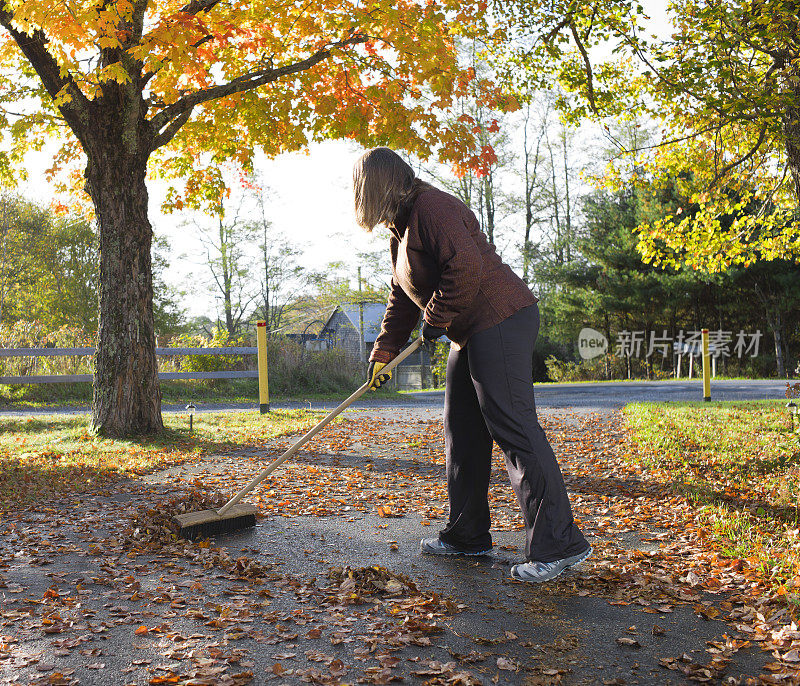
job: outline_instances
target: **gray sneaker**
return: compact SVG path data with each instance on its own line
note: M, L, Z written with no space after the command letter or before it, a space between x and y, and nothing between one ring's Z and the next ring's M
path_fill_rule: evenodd
M420 550L422 554L445 555L460 555L477 556L486 555L491 552L491 547L481 551L464 551L452 545L442 541L438 538L425 538L421 540L420 546Z
M592 554L593 550L591 546L583 552L574 556L550 562L529 561L525 563L514 565L511 570L511 576L516 580L535 583L541 583L554 579L568 569L579 564L588 558Z

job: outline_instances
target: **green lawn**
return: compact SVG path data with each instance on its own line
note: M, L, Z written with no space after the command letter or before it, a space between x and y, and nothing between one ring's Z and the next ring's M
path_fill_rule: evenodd
M161 383L163 404L187 404L191 402L258 403L258 380L250 379L213 381L166 381ZM26 409L84 407L91 404L92 392L90 383L70 384L41 384L26 386L0 386L0 409ZM335 392L315 393L270 393L270 402L343 399L359 387L355 385ZM384 389L369 392L369 396L382 398L399 397L396 391Z
M753 402L697 403L636 403L626 406L627 440L630 458L657 473L701 507L709 529L727 555L756 558L779 585L800 575L800 435L790 429L790 418L783 401L758 401Z

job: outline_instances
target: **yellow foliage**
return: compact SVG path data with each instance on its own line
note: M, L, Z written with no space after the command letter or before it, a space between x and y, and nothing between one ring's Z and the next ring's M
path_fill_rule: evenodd
M76 135L93 114L89 102L106 109L118 106L119 142L128 146L140 131L152 131L160 176L193 176L205 165L231 160L246 167L259 147L269 156L303 148L312 138L349 137L366 144L401 145L424 157L457 141L458 149L443 156L456 157L472 144L472 133L458 122L448 131L429 102L443 109L470 78L458 65L452 34L468 37L484 30L485 3L465 3L454 0L377 0L366 4L358 0L328 0L294 5L255 0L242 7L239 3L206 3L201 0L112 0L101 4L88 0L0 0L0 105L23 110L24 134L13 137L11 157L55 138L65 140L64 119ZM18 41L34 44L37 49L23 53ZM59 79L49 81L52 63L58 65ZM487 97L497 99L498 91L488 83Z

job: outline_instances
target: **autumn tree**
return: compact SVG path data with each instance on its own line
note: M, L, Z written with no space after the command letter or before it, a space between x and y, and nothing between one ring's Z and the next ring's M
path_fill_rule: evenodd
M0 108L0 123L9 133L9 147L0 158L0 171L8 172L29 148L41 148L46 141L62 140L56 164L85 164L81 183L91 198L99 229L100 271L100 311L93 400L93 429L109 435L155 432L162 428L154 335L151 248L152 230L148 215L147 173L180 178L184 184L169 196L177 206L218 202L222 184L220 168L227 161L249 169L254 149L260 148L269 156L304 147L310 140L347 136L367 145L390 144L427 157L438 144L446 160L466 159L472 149L471 131L458 123L448 129L441 127L438 114L471 78L459 69L453 47L455 30L479 19L482 5L443 0L421 3L410 0L342 1L293 4L256 0L246 3L228 3L217 0L64 0L0 0ZM497 90L487 90L489 98L501 98Z
M448 190L459 198L475 213L481 228L490 242L497 244L496 230L504 217L510 210L508 198L498 177L511 164L511 158L508 121L503 109L492 106L492 98L487 98L484 89L493 84L495 76L476 43L461 46L461 60L475 73L475 77L465 93L458 98L449 111L449 118L470 127L478 149L482 152L482 156L475 155L471 163L464 159L455 170L437 165L424 170Z
M800 254L800 221L794 212L800 198L800 19L795 2L784 0L676 0L669 4L671 25L654 34L645 3L602 0L510 0L495 4L496 19L503 27L506 39L500 47L510 80L523 78L541 82L557 77L567 92L579 95L578 99L562 99L561 105L574 118L590 116L598 119L631 111L646 114L661 122L664 135L648 169L679 179L680 192L698 207L689 218L684 210L643 227L643 239L658 238L666 248L687 249L690 266L714 271L764 258L797 258ZM725 227L719 217L735 215L742 204L752 201L773 209L768 213L739 213L737 221ZM647 258L658 261L666 256L647 244L642 246ZM613 51L612 59L597 58Z

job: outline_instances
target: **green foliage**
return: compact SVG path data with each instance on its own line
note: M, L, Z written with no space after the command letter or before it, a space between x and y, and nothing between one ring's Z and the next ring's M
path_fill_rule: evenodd
M433 375L434 387L438 388L444 385L446 378L446 373L447 363L450 347L447 343L438 340L434 343L433 350L431 357L431 370Z
M97 290L98 268L96 235L90 224L75 217L57 218L42 206L17 198L6 196L0 200L0 322L11 322L22 319L40 321L53 328L68 325L90 330L97 327Z
M17 197L6 196L0 199L0 323L30 322L32 326L55 331L64 327L94 332L97 328L99 269L97 233L93 224L73 214L61 218L43 206ZM182 329L184 314L177 302L179 294L164 281L164 275L169 266L167 256L170 246L164 238L156 237L154 241L153 267L154 279L154 312L157 331L161 337L169 337Z
M615 191L597 191L583 199L583 224L577 238L575 259L569 263L538 266L537 273L551 285L541 303L544 338L563 343L567 350L551 352L561 362L548 364L548 376L554 380L597 378L594 363L578 363L575 358L575 344L580 329L587 325L605 334L614 352L615 332L641 330L674 333L704 328L754 332L760 329L765 336L757 358L733 358L720 361L719 373L784 377L796 362L800 340L800 271L789 261L759 261L746 268L735 267L722 274L710 275L645 263L637 250L636 226L644 219L662 214L675 203L670 188L632 186ZM626 360L626 372L619 374L617 359L605 370L609 378L626 378L628 362L631 376L643 375L657 379L672 371L672 361L658 353L648 361L638 355Z
M189 355L182 358L178 366L180 371L193 372L207 372L241 370L245 369L244 357L237 355ZM247 342L241 337L232 337L223 329L215 327L210 338L198 335L181 334L171 341L169 347L219 348L224 347L242 347L253 344Z
M630 187L616 192L598 191L584 198L582 204L584 223L576 239L577 258L567 264L554 264L539 271L544 279L561 287L544 302L551 319L557 323L549 332L564 340L577 340L578 331L585 325L601 328L608 338L612 329L650 328L659 324L668 325L677 320L677 309L685 307L686 295L701 289L704 283L700 275L679 273L645 264L636 249L637 240L634 231L644 213L656 211L657 202L646 196L646 192Z
M566 382L582 380L582 375L580 372L580 363L565 361L560 360L553 355L546 357L545 363L548 376L550 380L557 382Z
M556 77L569 94L559 103L571 120L635 114L647 116L661 123L663 147L648 149L639 161L638 175L654 180L674 179L681 202L673 211L643 224L641 250L649 261L675 266L684 263L705 271L720 271L736 264L747 265L760 258L796 260L800 254L800 222L796 210L800 186L800 24L795 3L777 0L676 0L668 5L672 26L653 36L642 2L601 2L587 4L569 0L512 0L498 5L498 21L512 38L499 45L500 60L521 92ZM613 58L600 63L592 59L592 49L604 44L613 48ZM750 204L770 211L759 213L741 212ZM641 150L626 150L641 156Z
M153 278L153 307L154 321L157 339L164 341L185 332L188 328L185 311L181 304L181 300L186 297L187 293L174 287L166 282L165 276L170 266L169 260L170 244L165 237L156 235L153 240L152 260Z
M589 360L583 360L576 362L560 360L553 355L546 357L545 363L548 377L550 381L559 382L597 381L625 378L625 367L622 360L612 355L602 356Z

